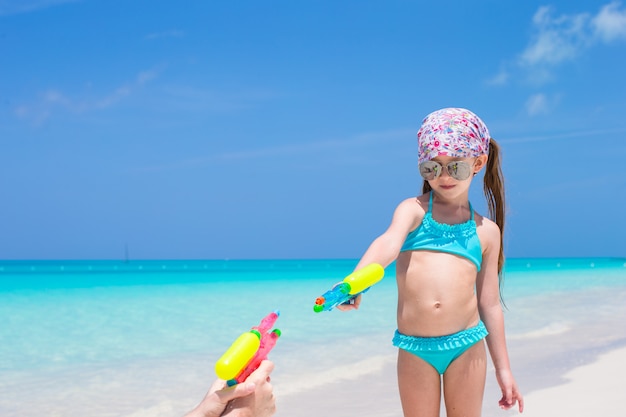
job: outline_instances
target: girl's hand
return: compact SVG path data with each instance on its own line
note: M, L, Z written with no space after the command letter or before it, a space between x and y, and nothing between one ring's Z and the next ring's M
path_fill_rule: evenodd
M358 309L361 302L361 294L358 294L357 296L351 299L347 302L336 306L337 309L343 311L355 310Z
M517 402L518 404L519 413L523 412L524 406L523 396L522 396L510 370L496 370L496 377L502 392L502 397L499 401L499 404L502 409L507 410L514 407Z

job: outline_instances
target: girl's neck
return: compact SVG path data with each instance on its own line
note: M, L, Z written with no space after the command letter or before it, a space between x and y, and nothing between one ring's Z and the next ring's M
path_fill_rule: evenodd
M457 196L447 198L433 191L435 190L431 191L433 200L433 205L436 204L447 207L453 209L455 208L460 209L469 209L469 196L467 192Z

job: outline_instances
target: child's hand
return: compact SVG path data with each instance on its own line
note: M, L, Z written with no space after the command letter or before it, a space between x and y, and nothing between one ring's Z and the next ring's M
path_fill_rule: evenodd
M266 360L246 379L245 384L252 384L255 386L254 393L249 395L236 398L229 402L225 412L220 416L239 417L268 417L274 415L276 409L272 386L270 380L270 373L272 372L274 365L271 361Z
M522 396L510 370L500 371L496 371L497 380L502 392L502 397L499 401L499 404L502 409L507 410L513 407L518 402L519 413L523 412L524 406L523 396Z
M358 309L361 302L361 294L358 294L357 296L349 300L345 303L337 305L336 307L338 310L345 311L354 310Z

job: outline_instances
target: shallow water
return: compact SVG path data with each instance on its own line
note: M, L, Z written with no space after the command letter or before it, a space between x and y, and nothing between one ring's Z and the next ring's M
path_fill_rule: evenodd
M340 380L356 381L394 365L396 352L389 342L395 327L396 292L393 267L387 268L387 278L370 290L357 314L344 314L334 311L317 314L312 312L313 299L349 273L356 264L356 260L283 261L67 262L0 262L0 416L106 416L179 415L193 406L203 395L214 378L213 363L238 335L248 330L269 312L278 308L282 314L276 324L284 333L270 356L277 366L273 376L278 397L287 398ZM622 320L626 315L626 260L620 259L508 260L504 290L509 350L519 383L535 388L557 383L562 370L593 358L598 352L626 341ZM489 379L485 402L499 391Z

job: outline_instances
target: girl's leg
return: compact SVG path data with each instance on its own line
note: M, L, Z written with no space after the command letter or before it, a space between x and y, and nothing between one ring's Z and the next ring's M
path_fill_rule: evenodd
M484 340L482 340L470 348L459 357L452 362L444 374L443 379L444 395L447 417L480 417L482 409L482 404L484 392L486 373L486 352Z
M399 390L403 411L405 417L439 417L440 413L441 389L441 382L439 373L429 364L417 356L402 349L399 349L397 365L397 370Z

